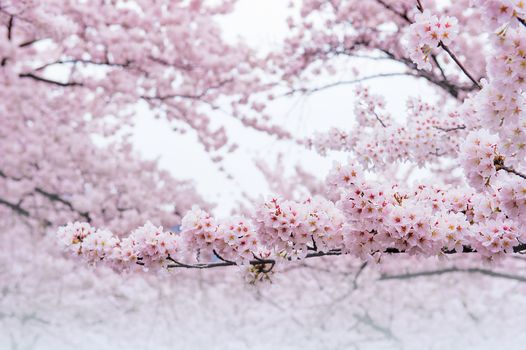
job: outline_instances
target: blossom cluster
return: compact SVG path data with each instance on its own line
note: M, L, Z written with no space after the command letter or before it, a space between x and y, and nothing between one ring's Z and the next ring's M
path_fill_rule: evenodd
M441 43L448 45L455 39L458 34L458 19L448 16L438 16L433 14L428 9L415 15L415 22L409 28L407 36L407 47L411 60L417 65L419 69L432 70L430 56L435 48Z
M121 239L108 230L94 229L89 224L75 222L60 228L58 232L58 237L66 250L83 257L87 262L94 264L102 262L112 267L127 268L141 266L148 268L166 267L170 257L178 255L180 246L179 237L172 232L164 231L162 227L157 227L149 222L133 231L129 236Z
M492 179L496 174L495 161L498 156L497 147L498 138L484 130L478 130L470 133L461 148L462 151L460 160L465 172L469 184L475 188L481 190L489 186Z
M503 154L505 154L511 164L517 164L526 158L526 117L524 113L524 106L526 102L523 92L526 88L526 42L523 28L511 29L493 39L494 52L488 59L487 68L489 81L484 87L480 94L476 97L476 102L479 106L478 110L479 118L484 126L499 136Z
M187 250L191 252L197 252L199 255L198 260L205 261L211 260L214 256L217 258L238 263L245 263L249 261L259 254L259 245L254 231L250 222L241 217L228 219L218 223L210 214L197 207L193 207L191 211L183 218L181 229L181 235L186 245Z
M406 123L400 123L393 121L389 113L385 112L385 105L381 97L361 87L356 90L355 116L358 124L355 128L360 132L347 131L332 127L328 132L315 134L314 138L308 140L307 145L313 148L322 155L327 155L327 150L346 151L352 151L360 162L365 168L383 169L389 164L399 161L412 161L422 166L426 163L436 161L439 157L448 156L456 156L464 131L465 126L461 124L462 120L457 113L450 113L445 117L433 106L416 98L407 99L407 116Z
M483 9L484 14L483 17L488 25L489 24L491 29L504 29L503 26L516 26L520 25L518 19L522 19L526 18L526 3L522 0L471 0L472 4Z
M499 183L498 198L501 204L501 207L504 213L510 218L514 219L518 224L522 226L526 225L526 181L516 176L505 176Z
M119 268L132 264L150 267L183 266L187 264L203 264L219 260L226 264L245 265L266 258L287 260L302 259L321 253L350 254L364 259L381 257L385 253L401 252L423 256L439 256L456 252L474 252L490 261L513 251L524 242L526 198L522 173L526 152L524 93L526 86L526 42L524 38L524 2L511 0L475 0L474 14L454 3L442 17L428 10L438 8L432 4L419 5L414 24L404 7L349 1L346 5L329 7L323 16L337 15L325 23L348 23L350 14L354 26L374 23L374 28L399 28L396 34L356 29L355 36L326 34L314 22L298 28L290 18L290 29L299 36L288 39L286 52L294 56L292 63L285 57L268 56L277 73L291 87L298 80L294 76L303 71L316 71L316 64L324 64L325 55L360 54L361 59L391 59L406 66L408 75L418 75L443 90L436 105L417 98L408 98L406 120L392 117L386 109L386 100L365 87L356 89L354 110L357 132L334 128L304 142L324 154L329 150L347 151L353 155L348 165L336 164L327 177L325 197L312 195L294 199L277 196L256 204L250 216L218 219L196 206L183 217L180 233L172 233L148 223L122 239L105 230L97 230L86 224L71 224L60 230L60 236L67 249L93 263L103 261ZM467 181L460 187L447 186L449 175L434 183L391 183L384 179L391 174L381 172L392 166L395 170L400 161L423 166L431 162L440 170L426 169L435 174L451 170L441 162L443 157L452 157L452 167L460 166ZM245 105L267 118L264 105L244 95L232 105L234 114L246 125L282 138L292 137L243 114L240 108ZM476 31L476 12L493 22L499 30L491 35L491 45L484 44L477 35L472 44L465 39ZM226 144L226 132L221 129L207 147L213 149ZM493 50L483 71L484 58L470 53L476 47ZM303 8L307 15L324 6L324 2L315 0ZM359 50L374 48L387 56L364 57ZM394 16L377 16L369 10L381 5ZM370 13L369 22L353 13L352 7ZM470 79L468 83L452 72L453 64ZM401 32L406 32L406 52L398 42ZM375 178L385 181L370 180L367 170L380 171ZM194 118L189 122L199 129L200 122ZM438 49L445 50L449 55L437 56ZM431 61L436 66L433 71L423 72L414 68L432 70ZM226 85L222 93L235 94ZM262 91L248 84L254 94ZM310 91L301 87L291 93ZM213 102L218 95L211 95L209 102ZM459 36L459 22L464 34ZM465 51L455 56L457 48ZM450 105L446 97L455 99Z
M353 161L346 165L336 163L326 180L331 200L316 196L300 202L276 197L258 204L250 218L236 217L225 220L218 220L196 206L184 216L180 233L165 232L149 223L120 240L107 231L95 230L86 224L70 224L59 230L59 237L68 250L85 257L89 262L106 261L121 268L123 263L128 263L160 267L170 261L176 264L197 262L204 263L218 259L227 263L241 265L266 257L289 260L302 259L313 253L336 252L340 254L350 254L365 259L381 257L383 253L402 252L424 256L442 255L454 252L477 251L484 259L493 260L519 246L526 236L517 221L506 217L503 211L510 211L510 218L517 205L525 206L525 190L516 183L512 190L503 189L487 200L478 193L468 190L463 191L444 186L420 184L415 187L404 188L368 180L364 170ZM478 140L470 135L469 141Z
M505 253L513 253L513 249L521 238L520 230L513 221L501 217L497 220L490 220L474 226L474 238L471 242L473 248L474 248L481 254L488 257L501 255ZM524 239L524 235L522 235L522 239Z
M272 249L276 254L292 258L304 258L310 250L327 251L340 248L342 241L341 229L344 221L343 215L335 207L332 203L320 197L313 197L302 203L274 198L257 206L255 219L261 244Z

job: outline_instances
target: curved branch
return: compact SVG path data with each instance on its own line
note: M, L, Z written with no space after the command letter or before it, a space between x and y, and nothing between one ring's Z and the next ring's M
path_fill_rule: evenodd
M29 78L42 82L59 86L63 87L76 86L83 86L83 84L82 83L74 82L63 83L63 82L52 80L38 76L32 73L24 73L19 75L20 78Z
M202 263L192 264L187 264L177 261L170 257L167 259L175 264L168 265L167 268L176 268L199 269L207 269L239 265L234 262L221 259L221 262ZM310 253L305 256L305 259L315 258L329 256L336 256L345 255L345 253L340 250L332 250L327 252L318 252ZM265 259L255 258L247 263L248 265L257 266L263 266L269 264L273 267L279 260L271 259ZM521 244L513 248L513 253L520 253L526 251L526 244ZM387 254L402 254L406 252L393 248L389 248L383 252ZM476 253L476 251L470 247L465 246L462 253ZM443 251L444 254L456 254L456 251L447 251ZM294 261L290 257L283 260Z
M480 84L471 74L464 66L457 57L449 48L448 46L441 41L439 44L439 47L442 47L447 54L448 52L448 54L459 67L463 72L473 83L478 89L482 89L482 87Z
M9 208L19 214L26 217L30 217L30 213L19 205L10 202L1 198L0 199L0 204L5 206Z
M316 92L342 85L348 85L355 84L369 80L380 78L402 76L406 76L421 77L420 75L407 72L402 72L398 73L397 72L393 73L381 73L376 75L368 76L352 80L340 81L336 82L310 89L306 88L293 89L282 96L289 96L299 92L300 93L305 93L309 95Z
M445 132L448 132L462 130L466 129L466 127L465 125L462 125L458 126L449 128L445 128L436 126L434 126L434 128Z
M496 164L496 170L498 171L503 170L509 173L515 174L516 175L526 180L526 174L524 174L518 171L511 167L506 166L502 164Z
M76 209L71 202L63 198L57 194L49 192L39 187L34 188L34 192L39 194L54 202L58 202L68 207L71 211L75 212L85 219L87 222L91 222L92 220L88 212L82 212ZM0 199L0 203L12 209L19 214L24 215L22 216L31 217L30 212L22 208L21 208L20 204L14 204L4 200ZM0 177L6 179L10 179L16 181L20 181L20 178L15 178L8 176L0 169Z
M181 263L171 258L167 258L175 264L166 266L169 268L178 268L201 269L205 269L221 267L232 266L239 265L234 262L225 260L221 262L210 263L206 263L190 264ZM257 258L248 262L249 265L256 266L260 266L269 264L273 266L278 262L273 259L261 259ZM342 255L342 251L330 251L328 252L319 252L307 254L306 258L311 258L327 256L335 256ZM292 260L291 258L287 260Z
M434 276L452 273L471 273L478 274L505 279L513 280L521 282L526 282L526 277L498 272L486 269L476 268L458 268L454 267L445 269L429 271L424 271L412 273L408 273L395 275L382 275L379 280L383 281L390 280L404 280L422 277Z
M82 212L75 209L72 203L64 199L58 195L57 194L48 192L42 189L37 187L34 191L42 195L52 201L55 201L65 205L72 211L77 213L85 219L88 223L91 222L91 218L88 212Z

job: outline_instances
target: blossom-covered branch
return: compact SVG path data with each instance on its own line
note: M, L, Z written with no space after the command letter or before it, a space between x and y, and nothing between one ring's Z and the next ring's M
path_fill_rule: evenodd
M384 253L405 253L423 256L441 256L454 253L475 253L484 259L492 261L506 254L525 251L526 236L521 228L526 218L521 210L517 213L508 204L509 199L503 192L491 202L472 191L456 192L451 189L423 185L404 189L365 180L363 170L352 164L346 166L336 165L327 178L327 184L331 197L336 199L335 203L317 196L302 202L289 201L277 198L262 202L255 208L253 216L249 219L241 217L218 220L196 207L183 218L180 234L166 231L149 223L133 232L122 240L107 230L98 230L81 223L70 224L60 229L59 238L66 249L92 263L103 263L118 269L132 269L138 265L148 268L209 268L236 265L250 265L263 270L277 263L293 260L331 255L350 254L365 259L380 259Z

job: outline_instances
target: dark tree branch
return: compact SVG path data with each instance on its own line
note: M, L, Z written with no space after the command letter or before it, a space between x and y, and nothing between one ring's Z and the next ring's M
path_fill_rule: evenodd
M421 12L425 11L424 10L423 6L420 0L416 0L417 2L417 9Z
M1 204L9 208L19 214L25 217L30 217L30 213L19 205L18 204L14 204L8 201L1 198L0 199L0 204Z
M44 40L42 39L32 39L34 40L30 40L19 45L20 48L22 48L32 45L32 44L41 40Z
M51 193L42 189L37 187L34 191L42 195L52 201L58 202L65 205L66 206L72 211L76 212L77 213L84 218L87 222L91 222L92 220L88 212L82 212L75 209L72 203L64 199L58 195L54 193Z
M174 265L168 265L167 268L180 268L180 267L192 269L204 269L222 267L238 265L234 262L226 261L211 263L186 264L177 261L171 258L169 258L170 261L174 262ZM249 264L253 266L271 265L272 266L276 264L276 260L270 259L263 259L258 258L249 261ZM330 251L328 252L318 252L307 254L306 258L310 258L326 256L331 256L342 255L341 251Z
M526 174L524 174L518 171L511 167L506 166L502 164L496 164L496 170L498 171L503 170L509 173L515 174L516 175L526 180Z
M7 26L7 38L10 42L12 38L12 33L14 21L14 16L10 16Z
M419 70L417 69L417 65L407 58L403 57L397 57L392 53L385 49L380 50L385 54L391 59L395 61L399 62L405 65L409 68L417 72L418 73L414 73L414 76L421 77L427 80L431 83L443 89L456 99L459 97L459 90L468 91L472 90L470 88L453 84L447 80L440 79L434 74L430 72Z
M439 62L436 55L435 54L431 54L431 57L434 62L436 66L439 70L442 78L443 80L447 80L447 75L446 77L445 72Z
M172 94L168 95L148 96L141 96L142 99L147 100L157 100L162 101L177 98L191 99L195 100L199 100L203 98L211 91L216 90L233 81L230 79L226 80L222 81L216 85L208 87L198 94L193 95L189 94Z
M132 62L130 61L129 60L123 63L114 63L107 61L96 61L80 59L71 59L69 60L61 60L45 64L35 69L35 71L39 71L44 69L50 66L56 65L67 64L75 64L79 63L89 65L101 66L116 67L126 68L129 67Z
M12 32L14 21L14 17L12 14L9 18L7 25L7 40L10 41L11 41L12 37ZM7 57L3 57L0 62L0 66L5 66L5 63L6 65L8 59Z
M446 132L448 132L462 130L466 129L466 127L465 125L461 125L459 126L448 128L444 128L436 126L433 128Z
M224 258L214 249L213 252L214 255L220 260L226 263L228 263L235 264L235 263Z
M174 263L166 267L171 268L205 269L232 266L238 265L235 262L223 260L220 262L189 264L182 263L173 259L169 256L168 260ZM306 255L305 259L315 258L329 256L338 256L346 254L339 250L332 250L327 252L314 252ZM248 264L253 266L260 267L267 265L271 265L272 267L279 261L272 259L263 259L255 257L255 259L249 261ZM513 248L513 253L521 253L526 251L526 244L519 244ZM383 252L387 254L402 254L406 252L393 248L388 248ZM465 246L462 253L476 253L476 250L470 247ZM443 250L443 253L448 255L453 254L458 254L454 251ZM285 260L294 261L290 257Z
M482 89L481 85L480 84L469 72L460 61L454 53L450 50L448 46L441 41L439 44L439 47L442 47L455 62L464 73L473 83L478 89Z
M387 126L385 123L374 110L373 113L374 114L377 121L381 124L383 128L386 128Z
M24 73L19 75L20 78L29 78L42 82L59 86L63 87L76 86L83 86L83 84L81 83L75 82L71 82L65 83L57 81L52 80L38 76L32 73Z
M72 211L76 212L88 222L91 222L91 218L88 212L81 212L75 209L72 203L59 196L58 194L50 192L38 187L33 190L36 192L50 200L56 202L58 202L66 206ZM9 179L15 181L21 181L22 178L15 178L9 176L0 169L0 177L5 179ZM27 210L23 210L28 214L19 213L25 216L30 216L30 214ZM15 206L20 206L20 203ZM7 205L6 202L2 204Z

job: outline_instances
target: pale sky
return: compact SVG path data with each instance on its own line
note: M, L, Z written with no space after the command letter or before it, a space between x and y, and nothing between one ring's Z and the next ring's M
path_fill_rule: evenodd
M347 157L343 155L330 155L325 159L310 151L306 151L288 142L278 141L268 136L240 127L238 122L231 120L223 115L216 117L226 124L229 135L239 143L240 147L235 153L229 155L223 163L227 173L233 175L234 180L228 180L224 173L220 173L191 133L182 136L171 131L163 121L154 121L148 117L146 111L140 111L144 116L139 122L135 139L139 151L147 158L160 158L161 167L170 170L179 178L193 179L196 183L198 191L210 201L219 203L216 213L225 216L236 205L235 200L240 198L241 191L246 191L254 197L261 195L271 195L263 177L255 167L252 160L255 156L272 161L279 152L284 152L291 166L299 163L323 179L334 160L345 161ZM272 116L275 122L304 136L312 135L316 131L325 130L332 126L345 128L351 125L353 118L353 90L355 86L340 86L316 94L306 98L282 100L271 107ZM287 31L286 22L288 1L280 0L240 0L235 13L222 23L227 38L232 40L241 37L249 44L259 49L278 47ZM424 82L404 77L373 80L366 83L373 91L386 96L389 109L403 118L406 97L425 93L429 89ZM367 62L360 62L360 69L369 74L398 71L396 65L383 62L373 66Z

